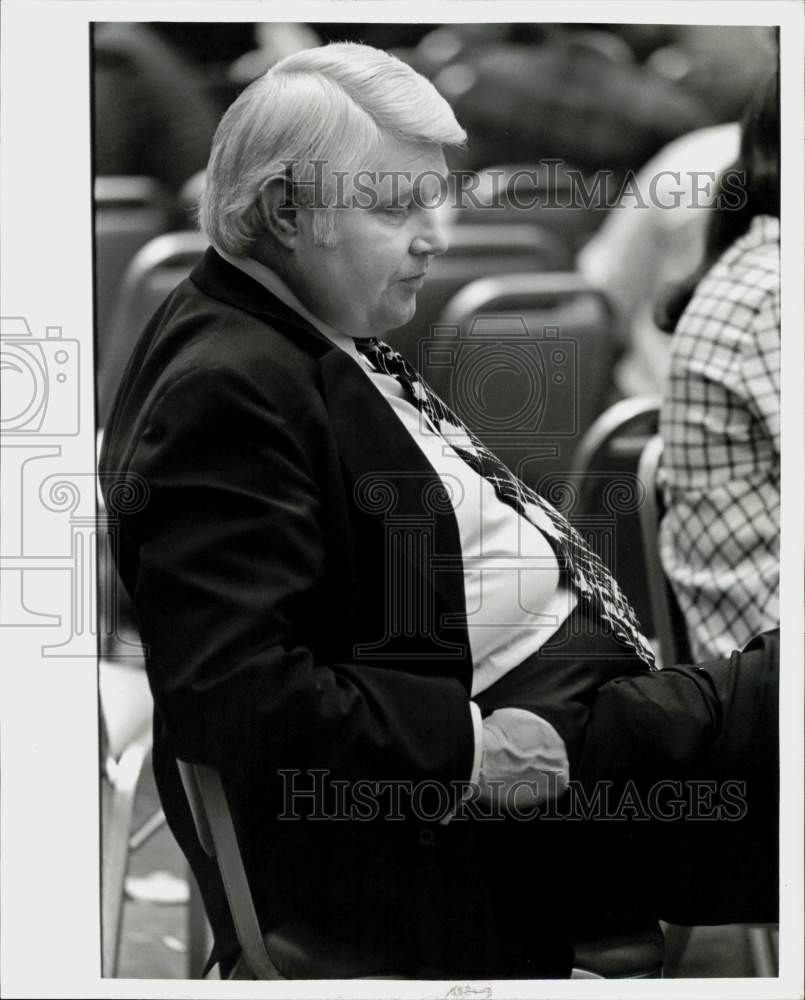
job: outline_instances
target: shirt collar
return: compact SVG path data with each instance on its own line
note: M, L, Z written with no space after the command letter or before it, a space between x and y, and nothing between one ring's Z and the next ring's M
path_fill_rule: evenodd
M308 322L334 344L355 358L360 359L353 339L332 327L310 312L299 300L288 286L275 271L252 257L232 255L216 247L216 251L223 259L255 280L279 300Z

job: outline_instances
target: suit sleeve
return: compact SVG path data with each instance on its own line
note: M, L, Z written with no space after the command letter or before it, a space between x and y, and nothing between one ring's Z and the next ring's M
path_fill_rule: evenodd
M175 755L247 777L273 776L279 768L325 768L336 779L467 780L473 767L474 741L468 694L458 680L345 663L317 663L308 645L319 624L316 613L325 566L322 520L326 515L299 424L285 419L245 377L226 368L189 373L173 384L152 409L129 466L148 482L150 494L145 513L130 528L130 541L137 553L133 599L146 648L154 699Z

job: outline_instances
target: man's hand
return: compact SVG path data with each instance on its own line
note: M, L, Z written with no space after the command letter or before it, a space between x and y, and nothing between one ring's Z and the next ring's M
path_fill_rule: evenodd
M492 802L510 811L531 808L557 797L567 789L569 777L569 765L564 742L551 724L528 710L516 708L503 708L493 712L483 721L483 741L479 780L481 801Z

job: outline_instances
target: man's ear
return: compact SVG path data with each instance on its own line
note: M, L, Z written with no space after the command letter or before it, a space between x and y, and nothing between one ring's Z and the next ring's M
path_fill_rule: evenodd
M295 204L291 185L285 177L275 177L266 182L261 189L258 200L258 206L265 231L278 243L289 250L295 248L299 234L299 207Z

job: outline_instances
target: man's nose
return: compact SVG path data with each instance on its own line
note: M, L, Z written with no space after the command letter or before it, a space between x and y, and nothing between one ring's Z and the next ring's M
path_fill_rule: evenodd
M410 250L412 254L417 255L427 254L436 256L445 252L448 247L445 226L441 218L441 213L436 209L423 209L422 213L423 218L418 231L411 244Z

